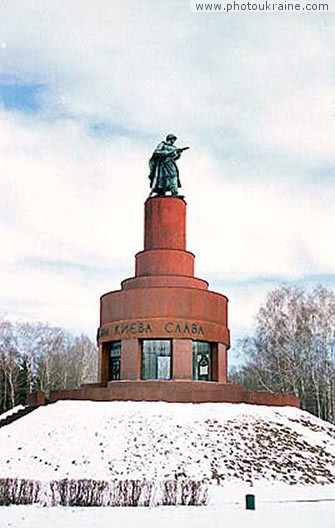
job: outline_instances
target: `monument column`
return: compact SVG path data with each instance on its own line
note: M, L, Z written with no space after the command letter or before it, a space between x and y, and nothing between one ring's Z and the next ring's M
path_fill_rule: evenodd
M157 197L147 199L145 203L145 221L144 244L144 250L161 249L165 248L169 249L186 250L186 204L183 199L172 197Z
M134 338L135 339L126 339L122 341L121 348L121 368L120 377L121 379L136 380L140 379L140 361L139 344L138 339Z
M193 356L192 347L192 341L183 339L174 339L172 344L173 348L173 373L172 377L176 380L192 380L192 372L193 368L192 361Z
M227 348L224 344L220 343L218 345L218 382L221 383L226 383L228 382L227 369Z

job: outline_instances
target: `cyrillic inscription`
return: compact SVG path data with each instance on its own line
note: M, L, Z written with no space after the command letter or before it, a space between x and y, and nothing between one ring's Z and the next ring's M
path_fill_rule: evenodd
M200 324L194 323L173 322L169 322L165 324L164 329L167 333L172 334L181 334L204 335L204 331L202 326Z
M145 335L153 333L157 334L164 333L170 335L174 335L179 334L185 336L197 336L204 335L205 333L202 325L196 322L176 321L169 321L159 330L157 328L157 323L155 322L140 321L130 322L124 321L105 328L100 328L99 333L99 338L107 337L111 335L118 337L133 335Z
M131 334L144 334L151 333L152 331L152 327L150 323L146 322L135 322L133 323L126 323L116 324L114 327L114 334L117 335L121 335L130 333Z
M105 337L109 335L109 328L100 328L99 331L99 337Z

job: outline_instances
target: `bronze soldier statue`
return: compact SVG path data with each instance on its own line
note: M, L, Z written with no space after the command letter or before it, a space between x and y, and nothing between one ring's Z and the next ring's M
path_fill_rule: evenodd
M173 133L166 136L166 140L159 143L152 155L149 161L150 174L149 175L151 191L150 196L156 195L163 196L170 191L172 196L179 196L178 190L181 186L179 175L179 170L175 161L180 158L182 151L189 149L189 147L177 148L174 144L177 138Z

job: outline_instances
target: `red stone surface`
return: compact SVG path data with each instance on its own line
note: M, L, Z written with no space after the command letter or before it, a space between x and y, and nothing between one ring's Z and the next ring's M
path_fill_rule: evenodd
M173 354L173 359L172 363L173 369L173 379L178 380L192 380L192 354L193 356L192 347L192 341L184 339L175 339L173 343L174 347Z
M225 329L227 328L227 299L223 296L210 291L187 288L182 288L166 287L162 286L153 288L141 288L129 290L113 292L103 297L101 301L101 326L120 321L131 321L152 320L156 318L163 318L175 321L179 319L184 320L206 321L217 324Z
M137 278L139 276L156 275L182 275L193 277L194 273L194 255L189 252L172 249L157 249L140 252L136 256L135 274Z
M227 355L227 348L222 343L218 343L218 381L221 383L226 383L228 382L227 375L228 366Z
M121 361L121 379L136 380L140 379L140 351L138 339L132 338L134 339L125 340L122 342Z
M212 382L188 381L122 381L116 382L114 381L109 383L107 387L96 388L86 387L78 390L58 391L51 391L49 401L52 402L63 399L69 399L103 401L125 401L129 400L138 401L157 401L193 403L218 402L243 403L277 406L291 406L299 408L300 404L299 400L295 395L279 394L275 394L263 392L251 392L241 386Z
M29 392L28 399L28 405L31 406L37 407L43 405L45 405L46 401L45 394L43 391L36 391L38 392L30 393Z
M157 276L142 276L129 278L122 281L121 285L123 290L138 288L144 288L161 287L163 283L165 287L178 287L203 289L208 290L208 282L204 280L192 277L175 275L172 274L168 275L164 275L160 274Z
M170 197L156 197L147 199L145 206L145 223L144 250L167 248L165 249L173 249L186 250L186 204L182 199Z
M110 341L114 341L130 339L136 337L139 339L190 339L224 343L227 347L230 341L229 332L225 325L218 323L196 319L151 317L147 318L124 320L119 320L113 323L108 323L102 326L100 330L101 331L100 344L106 343Z

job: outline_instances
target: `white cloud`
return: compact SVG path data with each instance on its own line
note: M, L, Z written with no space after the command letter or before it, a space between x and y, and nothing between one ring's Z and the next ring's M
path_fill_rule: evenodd
M221 134L226 127L234 127L242 138L264 147L327 159L334 156L330 141L333 118L332 94L334 90L332 71L334 40L331 20L309 15L268 17L257 16L252 20L240 17L231 24L232 18L193 16L179 0L167 3L153 1L139 2L131 0L109 2L88 0L80 4L71 1L65 9L63 0L55 0L50 6L38 0L34 5L25 1L6 2L3 11L3 38L9 42L4 55L8 71L27 79L49 82L49 91L44 95L50 110L110 121L151 134L174 128L194 140L202 134ZM301 153L302 142L306 146Z
M319 189L318 195L311 195L311 191L307 190L293 182L271 180L270 174L269 181L224 181L216 184L211 180L209 196L204 196L200 170L200 177L191 186L189 196L193 220L190 227L191 249L195 248L201 269L214 271L225 278L248 278L258 276L298 277L308 273L332 273L334 268L335 252L330 243L334 216L332 203L335 198L335 188Z

